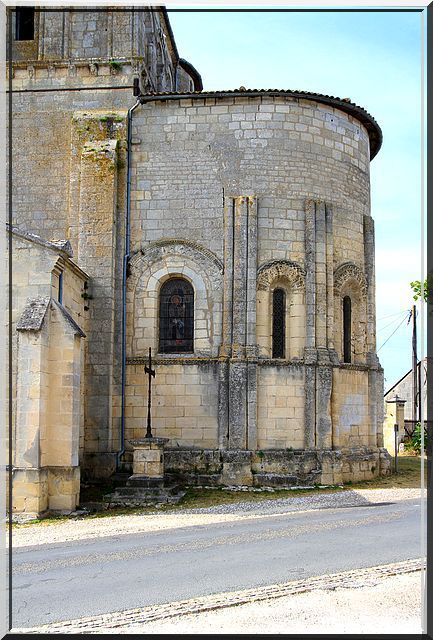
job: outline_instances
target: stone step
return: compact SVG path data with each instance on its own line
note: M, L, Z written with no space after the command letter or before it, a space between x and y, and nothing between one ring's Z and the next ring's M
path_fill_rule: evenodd
M305 477L301 477L297 475L270 473L255 473L253 476L253 482L254 486L288 487L297 486L301 487L305 485L310 486L314 481L315 475L320 474L320 471L317 472L313 471Z
M185 491L183 491L176 485L171 485L167 486L152 487L138 486L131 486L119 487L115 492L104 496L104 501L110 505L129 506L141 506L172 503L171 504L177 503L185 496Z

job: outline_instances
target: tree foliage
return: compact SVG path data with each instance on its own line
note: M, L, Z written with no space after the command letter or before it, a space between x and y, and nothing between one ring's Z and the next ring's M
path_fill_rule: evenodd
M412 435L404 447L407 449L414 452L419 455L421 454L421 425L418 421ZM424 449L426 450L428 443L427 429L424 427Z
M426 303L433 304L433 274L431 271L427 277L424 281L422 287L419 279L409 283L412 289L414 302L418 300L422 297Z

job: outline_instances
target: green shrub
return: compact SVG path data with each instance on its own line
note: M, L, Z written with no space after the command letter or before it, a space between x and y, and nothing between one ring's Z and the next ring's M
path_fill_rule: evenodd
M419 455L421 454L421 424L418 422L416 425L411 437L409 439L406 444L406 449L413 451ZM426 427L424 429L424 449L426 449L428 444L427 433Z

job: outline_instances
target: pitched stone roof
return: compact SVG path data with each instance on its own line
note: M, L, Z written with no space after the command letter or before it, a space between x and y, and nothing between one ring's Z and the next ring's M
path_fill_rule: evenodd
M10 229L13 235L30 241L53 250L57 252L62 252L72 259L73 255L73 251L69 240L63 239L65 240L49 241L44 239L38 235L33 233L21 230L14 226L10 227L10 225L6 222L7 229Z
M69 324L72 328L75 334L81 337L86 337L86 335L80 327L75 321L63 305L61 305L57 300L51 299L52 304L54 304L60 311L65 319Z
M48 297L37 297L32 299L28 299L23 312L16 326L17 331L32 331L37 332L41 330L48 309L50 304L55 306L61 313L64 318L73 330L74 334L82 337L86 337L85 333L75 321L66 309L57 301L47 296Z
M27 300L27 303L21 316L16 326L17 331L40 331L50 302L50 297L35 297L37 298Z

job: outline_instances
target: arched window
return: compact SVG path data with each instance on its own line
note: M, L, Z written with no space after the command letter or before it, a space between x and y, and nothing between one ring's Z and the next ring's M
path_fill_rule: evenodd
M348 295L343 298L343 361L347 363L351 363L351 348L352 336L351 317L352 313L351 304L351 299Z
M285 327L286 305L286 295L284 289L278 288L273 291L272 306L272 358L285 358Z
M159 353L176 353L193 352L194 312L194 293L191 284L187 281L181 278L173 278L164 283L160 292L159 315Z

